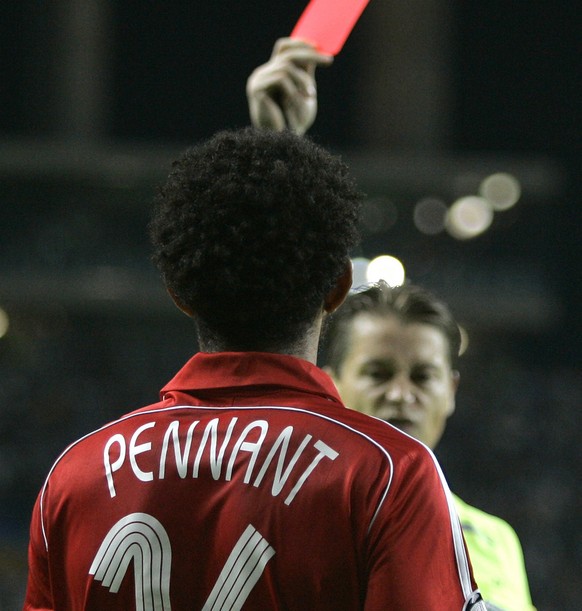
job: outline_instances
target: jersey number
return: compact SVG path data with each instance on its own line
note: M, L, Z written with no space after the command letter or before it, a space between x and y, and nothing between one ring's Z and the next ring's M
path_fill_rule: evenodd
M134 571L136 611L171 611L170 594L170 582L172 555L170 540L163 525L153 516L143 513L133 513L121 519L111 528L101 545L88 572L112 593L117 593L129 566L133 561ZM240 611L242 607L275 551L253 526L249 525L235 544L219 576L201 611Z

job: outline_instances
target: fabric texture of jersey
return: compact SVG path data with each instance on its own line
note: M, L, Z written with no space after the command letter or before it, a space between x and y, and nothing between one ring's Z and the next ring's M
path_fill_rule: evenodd
M475 578L488 605L504 611L535 611L531 598L522 549L517 535L511 526L501 518L491 515L464 502L458 496L453 495L471 560Z
M195 355L163 390L160 402L128 414L73 443L55 462L32 513L28 585L24 610L140 610L171 611L250 610L329 611L421 609L435 611L485 609L473 579L454 503L435 458L427 448L389 425L344 407L329 377L314 365L294 357L257 353L199 354Z

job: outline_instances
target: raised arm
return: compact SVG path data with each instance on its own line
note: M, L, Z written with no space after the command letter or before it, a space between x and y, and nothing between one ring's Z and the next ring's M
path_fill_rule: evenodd
M248 79L246 88L251 122L256 127L281 131L287 128L299 134L305 133L314 122L317 112L317 95L315 77L316 66L327 66L332 63L333 57L319 52L312 46L297 39L281 38L276 43L269 61L255 69Z

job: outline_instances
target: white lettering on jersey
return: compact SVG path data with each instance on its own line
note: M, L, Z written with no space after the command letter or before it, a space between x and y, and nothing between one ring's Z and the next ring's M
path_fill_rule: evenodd
M293 426L288 426L281 433L271 448L253 485L257 488L261 483L267 470L279 447L281 447L272 486L272 495L277 496L281 491L297 461L312 437L313 436L307 434L291 459L284 473L282 473L283 465L293 430Z
M181 479L186 479L190 463L192 478L198 478L203 465L209 467L213 480L231 481L236 468L245 469L243 482L259 488L267 474L272 475L271 495L277 498L288 481L294 485L284 501L288 506L324 457L334 461L339 454L321 440L313 441L313 436L307 433L289 460L287 456L294 429L288 425L268 448L263 448L270 424L265 420L256 420L248 424L239 434L234 431L239 418L233 417L219 436L219 427L226 424L218 418L211 419L202 431L196 431L200 421L190 423L185 434L180 435L180 424L178 420L170 423L164 433L160 449L153 447L153 442L146 437L146 430L156 427L156 422L149 422L142 425L133 432L128 443L123 435L115 434L107 440L103 453L106 480L111 498L117 495L113 475L126 465L126 457L129 456L129 467L138 481L147 482L154 480L154 471L142 469L138 464L137 457L145 454L159 452L159 468L157 473L158 479L165 479L169 468L174 468ZM303 454L317 452L302 473L297 472L297 464ZM218 438L223 437L219 448Z
M121 467L125 460L126 448L125 438L120 434L116 434L109 439L105 445L103 455L106 477L111 498L116 497L116 493L113 481L113 472L118 470ZM119 456L112 464L110 461L110 449L115 444L119 445Z
M88 572L112 593L117 593L130 564L133 562L135 591L136 611L170 611L170 579L172 555L169 538L163 525L153 516L143 513L132 513L118 521L110 530L103 541Z
M198 477L199 473L200 464L207 440L210 434L211 441L209 461L212 475L215 480L219 480L222 469L222 464L225 452L232 435L233 430L238 418L234 417L231 421L228 428L222 445L217 458L216 454L219 418L216 418L210 421L207 425L195 459L193 471L193 477Z
M233 467L239 451L250 452L250 458L244 479L244 483L249 483L252 472L257 459L258 453L260 449L268 430L268 423L264 420L259 420L253 422L246 426L235 445L229 461L225 479L229 482L232 477ZM252 430L258 428L260 430L258 441L252 442L245 441Z
M153 472L145 472L141 470L137 464L136 457L139 454L150 451L152 446L151 442L148 442L136 445L137 439L142 432L155 426L155 422L151 422L143 425L135 431L131 438L129 448L129 455L132 468L136 476L142 481L149 481L153 480Z
M309 476L314 470L321 460L325 457L334 460L340 454L321 441L317 441L314 445L319 452L318 454L300 477L288 496L285 500L285 504L289 505L292 501Z
M164 480L167 454L170 436L172 437L176 466L179 476L183 479L187 476L188 460L194 430L200 421L195 421L189 426L186 437L185 447L183 452L180 451L179 434L179 421L173 421L164 434L160 460L159 474L159 478Z

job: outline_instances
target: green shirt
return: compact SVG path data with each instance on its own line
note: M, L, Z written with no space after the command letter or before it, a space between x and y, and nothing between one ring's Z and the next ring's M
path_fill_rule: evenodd
M486 602L503 611L536 611L532 604L521 545L516 533L510 525L502 519L484 512L463 502L459 497L453 495L467 545L475 579Z

